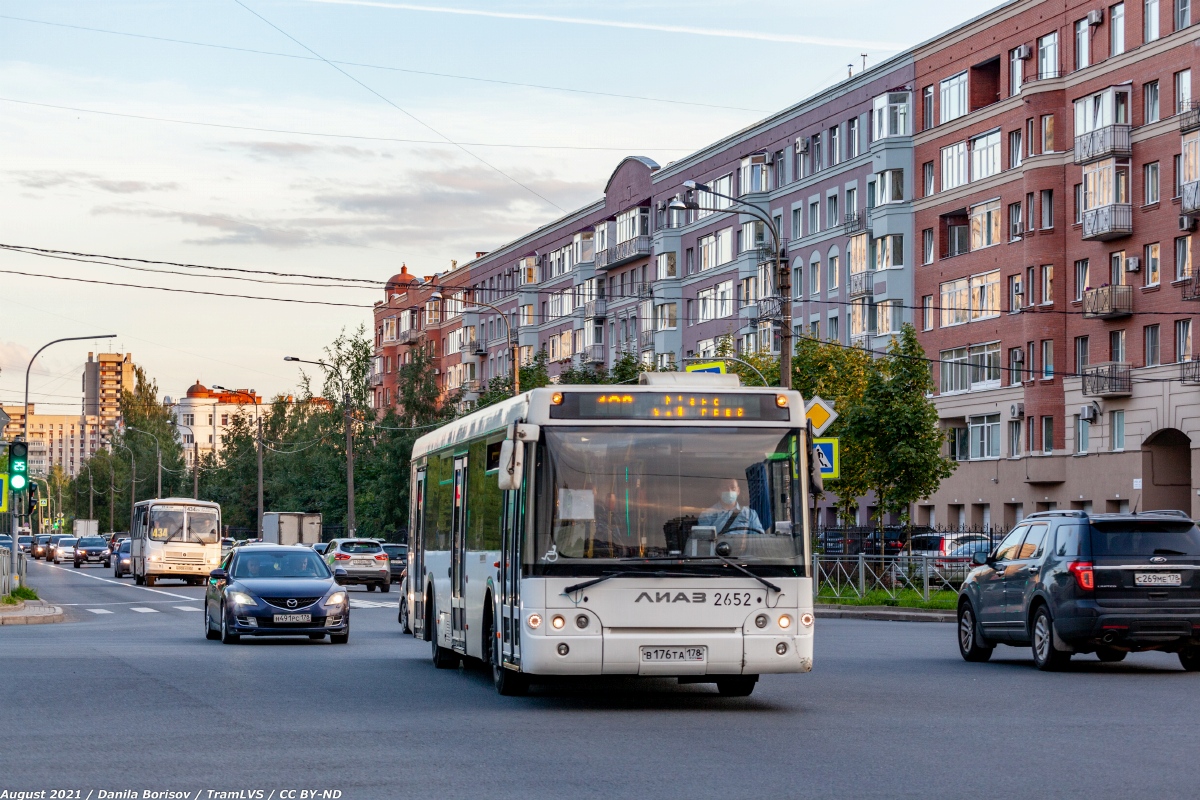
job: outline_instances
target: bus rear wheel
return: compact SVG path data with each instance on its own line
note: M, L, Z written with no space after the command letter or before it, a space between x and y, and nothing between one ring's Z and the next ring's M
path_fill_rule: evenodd
M718 678L716 682L718 693L724 697L745 697L751 695L758 680L758 675L738 675Z

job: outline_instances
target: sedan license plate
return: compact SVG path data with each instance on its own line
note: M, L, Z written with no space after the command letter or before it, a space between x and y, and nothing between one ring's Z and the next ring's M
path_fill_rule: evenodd
M274 614L274 623L311 623L312 619L312 614Z
M642 661L652 663L667 662L706 663L706 646L697 646L695 647L640 647Z
M1181 573L1168 573L1156 572L1154 573L1135 573L1135 584L1138 586L1181 586Z

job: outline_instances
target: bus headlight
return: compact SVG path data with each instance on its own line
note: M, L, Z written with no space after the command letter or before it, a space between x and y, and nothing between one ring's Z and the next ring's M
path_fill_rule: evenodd
M536 629L540 627L542 620L540 614L532 613L527 618L527 623L531 629Z
M792 620L790 616L786 614L779 616L778 624L780 628L786 629L790 627L792 623Z
M765 628L769 622L769 617L765 614L758 614L755 619L755 623L758 628Z
M560 615L556 615L552 617L551 625L556 629L560 629L564 628L565 624L565 619Z
M800 616L801 624L805 627L812 627L814 623L814 615L811 613L805 613Z
M253 597L246 593L245 592L229 592L228 598L236 605L255 605L256 603Z
M155 562L161 561L161 555L157 553L152 553L149 558L150 561Z

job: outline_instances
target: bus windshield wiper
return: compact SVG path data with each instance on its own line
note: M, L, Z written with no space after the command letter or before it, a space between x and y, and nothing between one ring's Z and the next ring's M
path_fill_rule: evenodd
M597 578L579 583L565 588L563 593L568 595L580 590L590 587L615 577L654 577L658 578L671 577L695 577L689 573L675 573L658 570L653 572L624 570L611 572Z
M631 558L621 559L625 561L662 561L666 560L673 561L714 560L718 560L753 578L769 589L778 593L782 593L781 589L776 585L759 576L731 559L718 555L711 556L659 556L639 558Z

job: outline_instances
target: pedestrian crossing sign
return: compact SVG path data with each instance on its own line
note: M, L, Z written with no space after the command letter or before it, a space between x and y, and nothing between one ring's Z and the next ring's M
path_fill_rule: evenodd
M840 478L840 441L836 436L826 438L813 438L814 450L818 463L820 474L823 481Z
M725 363L720 361L714 361L712 362L707 362L691 364L685 366L685 372L694 372L717 373L724 374L726 371Z
M8 504L9 500L8 481L8 473L0 473L0 513L6 513L9 511Z

